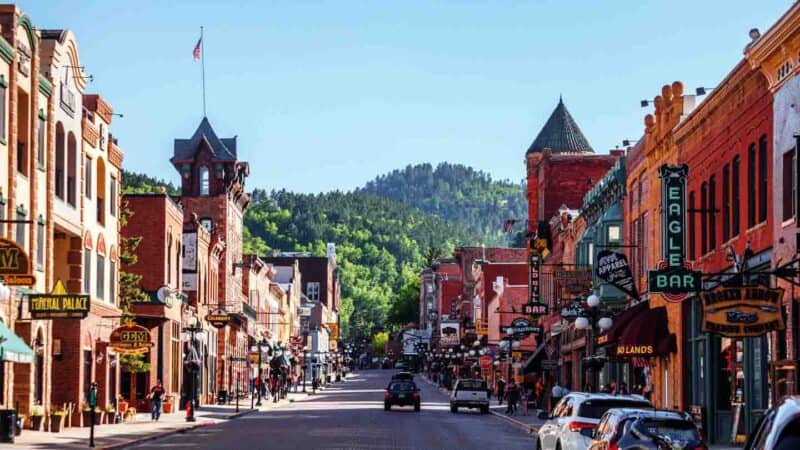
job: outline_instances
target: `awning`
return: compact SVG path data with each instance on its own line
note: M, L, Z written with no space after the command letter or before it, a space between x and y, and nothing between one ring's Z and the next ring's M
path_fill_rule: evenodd
M635 320L630 322L620 337L614 355L621 358L636 358L666 355L677 351L675 335L669 332L666 306L651 309Z
M18 363L33 363L34 353L32 349L18 336L4 324L0 323L0 360Z
M605 345L613 343L617 341L627 329L629 324L633 322L642 322L645 314L649 312L649 305L647 301L643 301L625 310L617 316L613 318L613 322L612 326L608 331L597 338L597 345Z
M543 343L539 345L533 353L526 361L524 367L524 373L528 373L541 370L539 362L544 354L543 350L547 342L543 342Z

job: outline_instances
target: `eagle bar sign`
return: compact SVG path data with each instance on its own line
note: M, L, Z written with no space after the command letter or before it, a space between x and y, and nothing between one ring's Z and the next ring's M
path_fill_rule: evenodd
M649 292L663 294L666 300L673 301L682 301L688 293L699 291L701 279L700 273L685 267L685 254L686 182L688 174L688 166L684 164L676 166L665 165L660 166L659 175L662 181L662 253L664 260L659 264L658 269L649 272Z

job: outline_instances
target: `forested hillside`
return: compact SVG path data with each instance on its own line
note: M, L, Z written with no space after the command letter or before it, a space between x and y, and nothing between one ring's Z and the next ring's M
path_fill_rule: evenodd
M525 216L521 187L505 182L494 182L488 175L463 166L443 164L434 169L429 165L410 167L378 178L363 189L352 192L333 192L318 194L299 194L283 190L268 192L257 188L251 193L252 201L245 214L244 245L246 252L265 256L280 251L309 251L317 255L324 255L326 242L336 243L338 272L342 288L341 324L344 335L369 333L376 324L391 329L417 319L419 273L432 259L449 254L456 245L506 244L501 225L506 218ZM163 185L171 195L178 193L174 185L145 175L124 172L124 193L154 192Z
M488 174L459 164L441 163L435 168L430 164L410 165L401 170L396 170L381 176L370 182L360 191L400 201L446 220L461 224L469 228L471 232L483 236L485 244L508 245L506 236L503 232L503 225L506 219L524 219L527 215L527 205L522 185L509 182L493 180Z

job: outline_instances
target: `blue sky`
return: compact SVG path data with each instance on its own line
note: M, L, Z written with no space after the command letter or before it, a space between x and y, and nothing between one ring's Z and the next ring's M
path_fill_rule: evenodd
M663 1L375 1L371 2L325 1L69 1L36 0L19 3L38 28L69 28L76 32L82 64L95 78L86 91L101 93L124 118L115 118L112 129L126 155L125 168L177 181L177 175L169 163L174 137L189 138L202 118L200 63L192 60L192 50L204 24L208 115L220 137L239 135L239 158L251 162L249 186L311 192L358 187L381 173L419 162L460 162L488 172L494 177L520 181L524 176L523 154L557 103L559 94L598 153L641 135L644 113L638 101L659 94L661 85L680 79L689 90L718 83L741 57L751 27L765 30L791 6L791 0Z

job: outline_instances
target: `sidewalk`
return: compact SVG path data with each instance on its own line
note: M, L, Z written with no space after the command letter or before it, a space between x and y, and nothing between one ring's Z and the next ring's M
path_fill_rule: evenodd
M95 448L100 449L117 449L180 432L226 422L256 411L266 411L284 406L307 395L300 393L290 393L287 398L277 403L271 401L262 401L262 406L250 410L251 398L240 399L239 410L237 414L235 404L227 405L204 405L195 412L196 422L185 422L185 410L169 414L163 414L158 422L151 422L149 413L138 413L135 419L121 424L108 424L95 427ZM23 430L21 435L16 437L15 444L0 444L0 448L27 449L86 449L89 444L89 427L74 427L64 429L58 433Z

